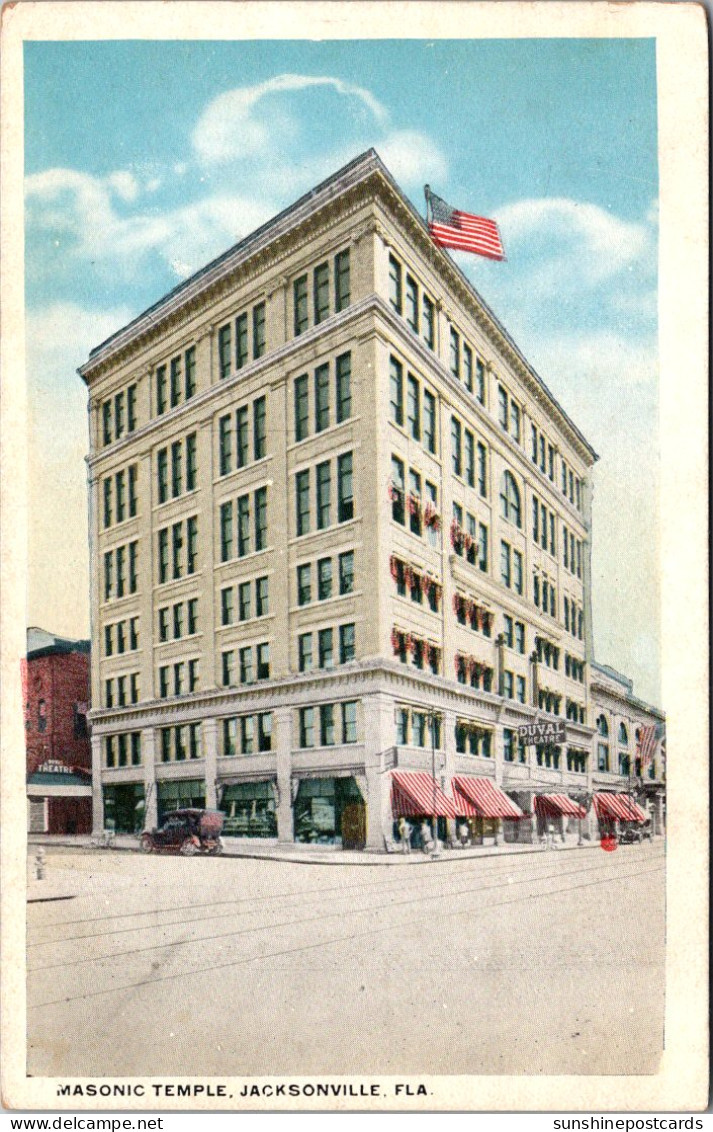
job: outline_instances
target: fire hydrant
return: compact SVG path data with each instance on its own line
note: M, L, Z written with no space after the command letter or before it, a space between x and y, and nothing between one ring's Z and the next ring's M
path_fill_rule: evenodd
M35 855L35 872L37 881L45 878L45 865L46 861L45 854L45 850L41 847L39 847Z

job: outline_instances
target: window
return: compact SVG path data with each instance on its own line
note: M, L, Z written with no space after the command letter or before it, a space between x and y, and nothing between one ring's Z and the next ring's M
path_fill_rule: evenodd
M355 658L355 624L346 624L339 627L339 660L340 664L347 663Z
M241 406L236 413L236 464L237 468L242 468L249 462L249 431L248 406Z
M112 484L111 477L106 477L103 482L103 524L105 528L110 526L112 522L112 509L111 505L112 495Z
M295 379L294 386L295 410L295 440L298 442L306 438L309 430L309 408L308 375L305 374Z
M619 744L624 746L628 746L628 735L627 728L623 722L619 724L618 740Z
M269 679L270 675L269 650L269 643L261 643L256 647L257 670L257 680Z
M488 528L484 524L480 523L478 533L478 553L477 564L479 569L483 572L488 572Z
M262 302L255 305L252 312L253 332L253 358L258 359L265 353L266 345L266 310L265 303Z
M503 673L503 697L509 699L514 699L514 676L512 672L506 670Z
M516 621L514 626L515 632L515 649L521 654L525 654L525 627L523 622Z
M338 457L337 465L338 481L338 522L345 522L351 520L354 516L353 481L353 454L349 452Z
M473 392L473 354L470 347L464 342L463 349L463 375L464 383L468 391Z
M452 459L452 470L454 475L461 477L462 473L462 433L460 421L455 417L451 417L451 437Z
M164 364L156 369L156 409L157 415L163 414L167 408L167 367Z
M247 647L239 649L240 684L248 684L253 682L253 665L252 648Z
M404 420L403 392L403 370L401 364L392 356L390 362L390 402L391 418L398 426L403 426Z
M485 366L483 362L480 358L477 358L476 363L476 379L475 392L477 399L481 404L485 404Z
M268 577L257 578L255 584L255 595L256 617L268 616L269 611Z
M181 441L171 444L171 474L172 496L174 498L178 497L182 491L182 470L183 450Z
M114 401L114 425L115 439L120 439L124 432L125 427L124 410L125 401L124 392L116 394Z
M157 454L157 484L158 500L159 504L165 503L168 499L168 449L160 449Z
M300 709L299 713L300 735L300 748L309 748L314 747L315 743L314 736L314 707L306 707Z
M219 475L225 475L231 471L232 457L232 420L231 415L227 415L220 418L219 423Z
M407 412L408 430L411 436L415 440L420 441L421 435L420 400L420 389L418 381L413 375L409 374L407 380Z
M419 536L422 532L421 484L421 478L420 474L411 469L409 472L409 523L411 532Z
M295 336L299 336L308 328L309 322L308 299L308 284L307 275L303 275L294 281L293 288L294 318L294 330Z
M248 341L248 317L247 313L242 313L235 319L235 352L236 368L241 369L247 364L249 356Z
M422 330L423 338L429 348L433 350L435 339L435 330L434 307L433 303L429 297L424 293L422 296Z
M228 587L221 590L221 624L224 626L232 624L234 616L233 591L233 587Z
M322 746L335 745L334 704L322 704L319 709L320 717L320 742Z
M350 254L348 249L336 254L334 265L335 311L339 312L347 308L350 303Z
M266 398L263 396L256 399L253 404L253 427L254 459L259 460L265 457L266 453Z
M116 594L117 598L123 597L125 592L125 546L116 547L115 555L116 577Z
M524 704L526 701L526 680L524 676L518 675L516 678L516 698L519 702Z
M318 600L324 600L332 597L332 562L330 558L326 558L318 561L317 565L318 579Z
M407 323L414 332L418 334L419 326L419 317L418 286L415 279L411 276L407 274L406 278L405 293L405 315Z
M331 493L331 476L330 465L328 461L317 465L316 469L317 489L317 529L325 529L330 525Z
M329 384L330 380L328 363L317 367L314 375L315 395L315 431L319 432L328 428L330 423L329 400Z
M506 470L503 474L501 485L501 516L519 528L521 527L521 510L520 493L514 477L510 471Z
M329 295L330 291L329 282L329 267L326 263L315 267L313 280L314 292L314 318L315 324L319 324L329 316Z
M389 299L392 306L398 314L402 314L403 310L402 279L402 273L401 264L393 256L389 256Z
M239 618L240 622L248 620L252 617L252 590L250 581L239 584L238 591L238 604Z
M220 505L220 531L221 553L221 561L225 562L231 559L233 554L233 503L230 501Z
M311 564L305 564L297 567L297 595L298 605L302 606L311 602Z
M265 550L267 544L267 487L261 487L256 490L254 494L255 514L255 551Z
M510 588L512 580L511 565L511 548L509 544L501 540L501 581L506 587Z
M250 496L246 494L237 498L237 551L238 557L243 557L250 553Z
M435 454L436 450L436 404L435 397L429 390L423 389L423 442L428 452Z
M450 333L449 367L452 374L456 379L460 379L461 358L460 351L460 337L455 329L451 326Z
M357 740L356 701L348 701L341 704L342 724L342 743L355 743Z
M352 405L351 392L351 353L346 353L336 358L336 422L341 423L350 418Z
M297 535L300 536L309 533L310 527L310 502L309 498L310 486L310 473L308 469L297 473L295 482L296 486L296 519Z
M318 635L319 655L319 668L329 668L333 667L334 660L333 653L333 630L330 628L320 630Z
M396 457L392 455L391 468L391 480L392 516L393 520L404 526L405 521L405 481L404 466L403 462Z
M312 670L313 664L312 637L312 633L306 633L298 636L298 663L300 672L307 672Z
M117 523L124 521L126 514L126 481L125 471L122 470L116 473L115 482L116 504L116 519Z
M218 338L219 370L221 380L222 379L229 377L232 371L231 346L231 324L226 324L218 330Z
M464 430L465 450L465 479L469 487L475 487L475 458L474 435L467 429Z
M129 508L129 517L135 517L137 513L138 502L137 495L137 488L138 466L134 464L128 467Z
M183 563L182 559L183 551L183 525L179 522L172 525L172 578L175 580L181 578L183 571Z
M505 643L509 648L513 648L514 642L514 625L513 618L506 614L504 617L504 631Z
M349 594L353 592L354 588L354 551L348 551L339 555L339 591L340 595Z
M112 406L110 401L105 401L102 405L102 443L105 445L110 444L112 440Z
M510 435L519 445L521 437L521 412L519 407L512 399L510 402Z
M499 422L501 427L507 431L508 427L508 398L507 393L503 386L499 384L498 389L498 398Z
M513 588L517 594L523 594L523 557L521 552L517 550L513 550Z

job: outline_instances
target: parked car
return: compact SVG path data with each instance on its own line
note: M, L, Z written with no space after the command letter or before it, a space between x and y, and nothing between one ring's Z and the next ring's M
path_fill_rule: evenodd
M223 851L223 845L220 835L223 829L224 815L218 811L195 809L182 809L170 812L165 817L160 827L144 832L140 840L141 850L147 854L155 851L174 852L187 856L199 854L218 855Z
M622 827L619 832L618 839L620 844L642 843L644 839L652 839L652 833L651 822L648 818L646 821L640 824L633 824Z

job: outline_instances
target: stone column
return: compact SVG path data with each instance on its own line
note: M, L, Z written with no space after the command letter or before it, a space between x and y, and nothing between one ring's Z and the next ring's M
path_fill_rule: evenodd
M494 749L493 753L495 768L495 782L497 786L502 787L504 763L504 727L499 717L494 729ZM494 844L498 846L500 831L500 822L499 818L495 828Z
M392 837L392 820L390 798L390 777L384 767L384 753L395 745L393 698L380 692L363 698L362 702L365 766L368 787L367 832L367 849L383 852L386 840L390 841Z
M216 611L215 606L215 582L214 563L219 562L219 554L215 544L214 526L215 522L215 507L213 499L213 422L211 417L201 423L197 432L197 475L198 501L196 508L198 515L198 575L201 579L198 615L201 646L201 655L199 667L199 689L208 689L218 687L219 676L215 644Z
M104 828L104 812L102 782L102 737L98 735L92 735L91 740L92 768L92 825L93 833L97 834L102 832Z
M154 684L155 676L153 646L154 635L153 630L154 539L152 510L154 499L154 484L152 480L152 465L150 452L140 457L137 489L139 537L138 558L138 597L140 664L140 698L145 701L154 698L156 691Z
M152 727L146 727L141 732L141 750L144 773L144 793L145 799L144 822L144 829L153 829L158 823L158 810L156 772L156 730Z
M455 710L445 710L442 714L442 738L444 757L444 779L447 795L455 797L455 790L453 786L453 778L456 768L456 743L455 738L456 716ZM456 826L457 820L448 818L447 823L448 839L455 841L457 834Z
M207 809L217 809L217 804L216 778L217 774L218 738L218 721L214 718L207 718L202 721L202 751L204 759L205 793L205 803Z
M292 734L292 708L284 707L273 711L273 730L275 738L278 804L277 809L277 821L278 843L292 843L294 839L291 772Z

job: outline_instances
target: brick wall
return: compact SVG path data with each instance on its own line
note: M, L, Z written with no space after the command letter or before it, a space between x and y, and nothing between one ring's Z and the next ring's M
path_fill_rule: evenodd
M89 675L89 657L88 653L68 652L31 657L27 662L25 715L26 729L26 757L27 773L31 774L41 764L49 759L57 759L68 766L91 768L91 749L88 735L84 737L76 736L74 706L78 703L88 704L90 692ZM40 731L40 715L44 715L45 727Z

